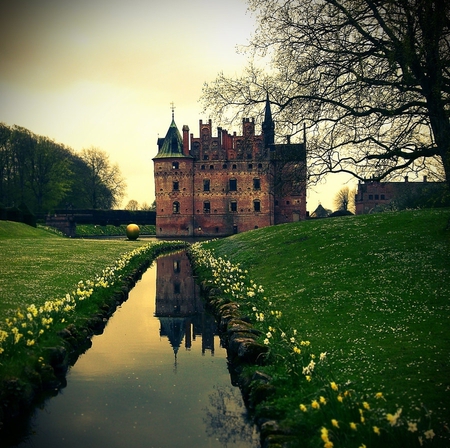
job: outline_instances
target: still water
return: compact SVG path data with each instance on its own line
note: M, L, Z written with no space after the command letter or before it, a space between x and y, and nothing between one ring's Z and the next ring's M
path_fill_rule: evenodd
M94 337L92 347L80 357L68 374L67 385L58 396L50 399L43 409L37 410L32 422L32 435L18 447L50 448L101 447L115 448L130 447L138 448L205 447L259 447L259 436L254 426L246 421L246 412L239 389L232 387L227 367L226 352L220 345L213 318L204 312L198 289L192 278L188 259L183 252L159 258L130 292L129 298L115 313L108 323L103 334Z

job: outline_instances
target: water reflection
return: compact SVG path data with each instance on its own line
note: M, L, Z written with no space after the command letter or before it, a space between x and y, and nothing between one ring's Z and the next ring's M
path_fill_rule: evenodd
M37 410L33 423L34 434L19 447L92 447L96 446L121 447L159 447L166 448L191 446L200 447L259 447L258 436L254 427L245 421L245 410L239 390L230 386L230 378L227 368L225 349L221 348L214 321L204 310L197 287L193 281L188 260L183 252L159 258L131 292L129 298L110 320L103 334L94 338L92 347L81 357L69 373L67 387L56 397L49 400L44 409Z

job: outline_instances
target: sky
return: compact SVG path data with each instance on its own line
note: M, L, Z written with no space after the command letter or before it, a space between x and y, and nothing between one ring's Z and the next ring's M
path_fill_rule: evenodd
M78 152L85 148L95 147L107 152L112 164L117 163L127 184L123 207L132 199L150 205L154 199L153 158L157 153L157 137L164 137L171 122L171 102L175 105L175 121L180 131L186 123L195 137L199 135L198 122L211 118L204 115L199 101L204 83L213 81L221 71L228 76L239 76L246 64L246 56L237 51L238 46L247 44L255 27L255 17L248 12L245 0L39 0L3 0L0 4L0 123L25 127L35 134L45 136ZM324 207L333 209L333 198L345 180L334 175L322 185L308 191L308 210L312 212L320 202ZM227 129L240 134L242 129Z

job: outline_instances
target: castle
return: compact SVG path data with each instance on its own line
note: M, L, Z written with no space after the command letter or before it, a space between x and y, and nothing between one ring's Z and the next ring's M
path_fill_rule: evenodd
M161 237L224 236L272 225L306 219L306 142L295 144L275 144L275 127L268 98L261 133L256 135L254 119L244 118L242 122L242 135L231 134L221 128L217 127L217 136L213 136L211 119L206 124L199 120L199 138L189 134L189 126L183 126L181 135L175 123L173 108L171 124L165 137L158 139L158 154L153 158L156 202L156 236Z

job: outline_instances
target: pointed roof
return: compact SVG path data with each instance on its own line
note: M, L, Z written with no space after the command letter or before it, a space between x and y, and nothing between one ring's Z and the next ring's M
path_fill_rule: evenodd
M159 148L158 154L153 159L163 158L167 158L186 157L190 158L190 156L186 156L183 152L183 141L180 133L175 123L173 113L172 116L172 121L162 144Z
M271 108L268 94L267 92L266 100L264 120L262 124L262 128L264 136L264 144L266 148L272 147L274 143L275 137L275 125L272 116Z

